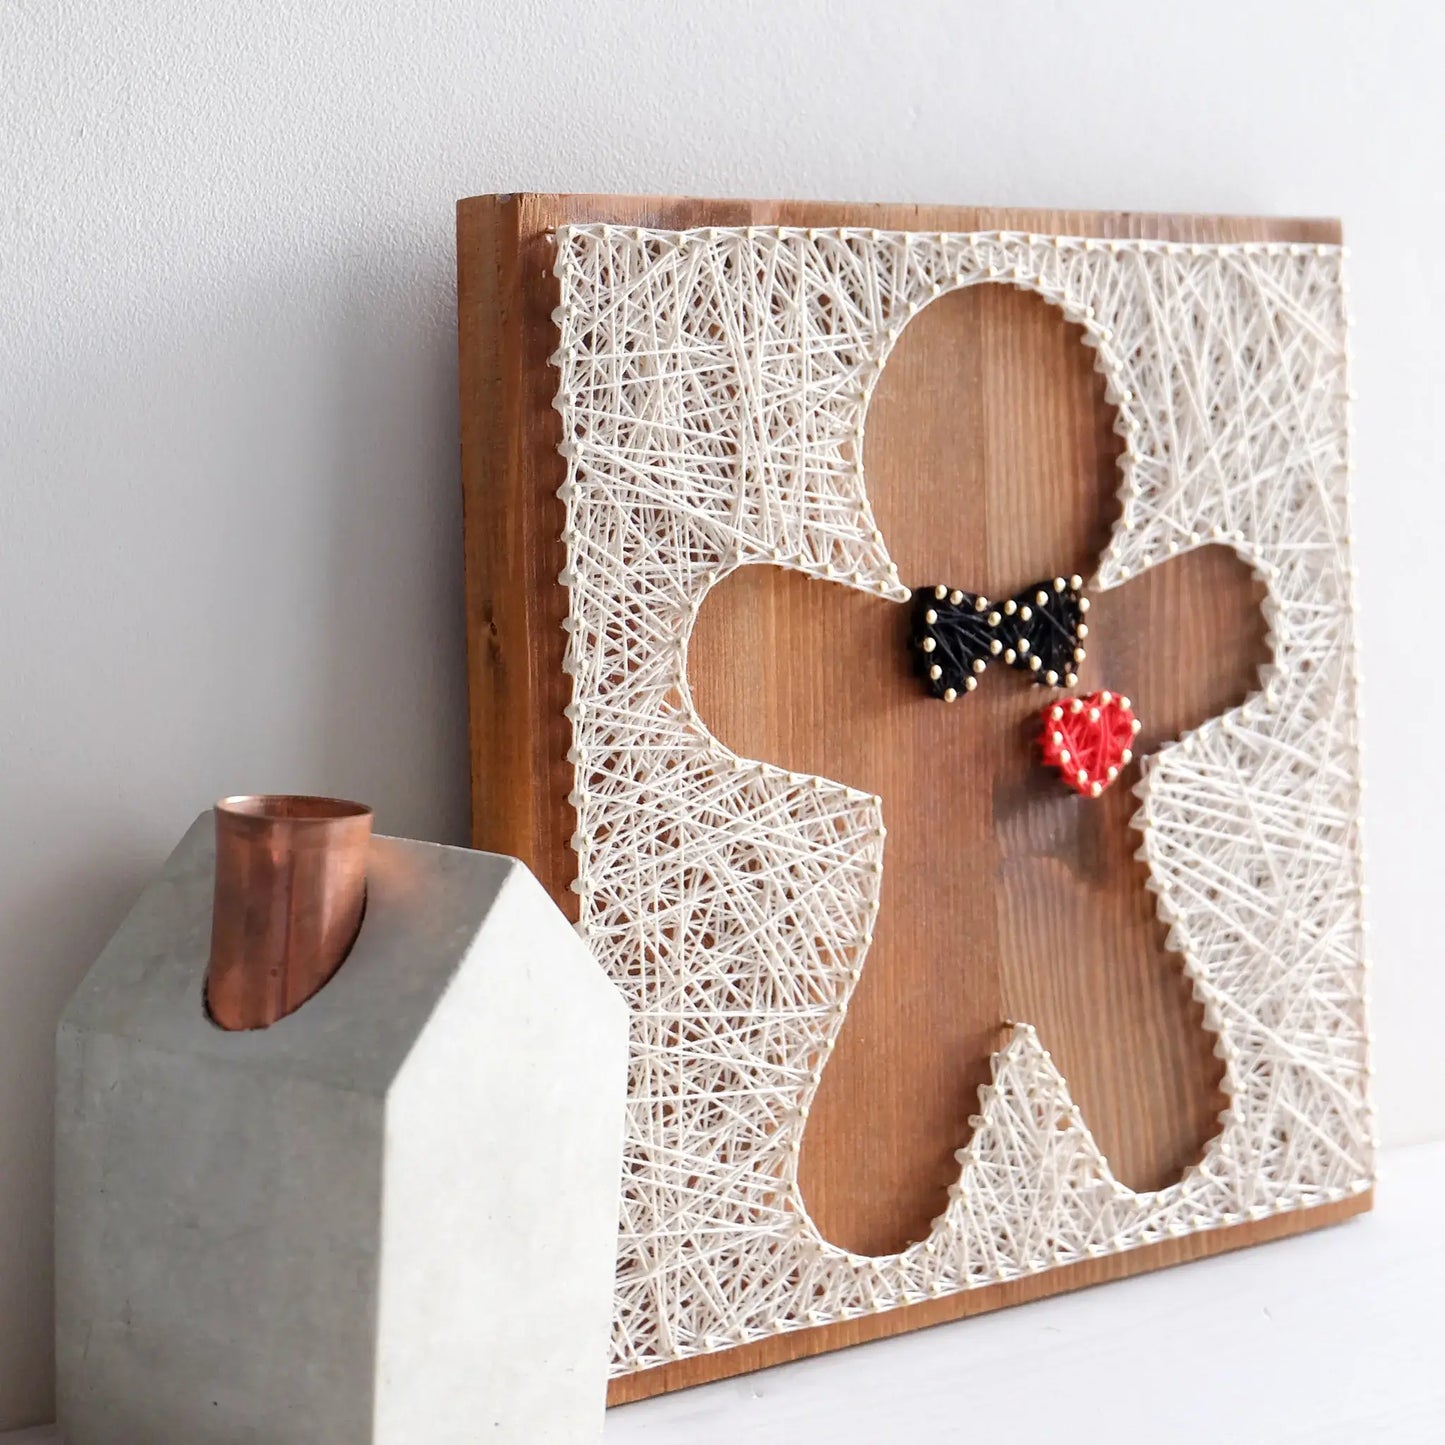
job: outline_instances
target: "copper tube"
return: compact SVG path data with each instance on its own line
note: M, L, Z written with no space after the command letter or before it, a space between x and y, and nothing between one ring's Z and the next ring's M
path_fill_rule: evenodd
M228 1030L265 1028L300 1007L331 978L344 961L359 932L364 908L372 810L364 805L339 799L299 796L257 795L224 798L215 805L216 860L211 949L206 978L206 1003L213 1022Z

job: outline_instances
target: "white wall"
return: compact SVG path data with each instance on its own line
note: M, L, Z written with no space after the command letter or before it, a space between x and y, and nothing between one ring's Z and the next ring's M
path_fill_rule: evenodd
M0 1428L48 1416L50 1035L62 1001L184 824L219 793L242 789L330 790L373 800L383 830L463 841L466 769L454 355L452 201L503 189L575 189L1342 215L1354 248L1359 556L1363 589L1379 1096L1386 1139L1417 1140L1445 1130L1445 1088L1431 1016L1445 1011L1439 710L1445 702L1434 622L1445 533L1441 156L1445 11L1429 3L944 3L643 3L158 0L5 0L0 6Z

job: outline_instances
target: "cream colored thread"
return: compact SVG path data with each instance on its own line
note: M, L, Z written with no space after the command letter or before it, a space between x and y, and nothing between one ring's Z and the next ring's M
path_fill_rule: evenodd
M992 233L942 235L756 227L668 233L592 224L558 230L560 410L564 429L567 571L580 929L633 1008L634 1039L613 1347L618 1373L1346 1196L1369 1187L1375 1168L1364 1011L1355 659L1346 498L1345 324L1339 248L1308 245L1205 245ZM906 596L867 504L861 460L866 400L903 325L942 292L989 279L1034 289L1084 328L1118 413L1124 509L1094 584L1109 588L1166 557L1213 540L1231 544L1266 580L1274 656L1261 693L1154 757L1137 789L1142 846L1159 909L1220 1045L1230 1102L1204 1160L1173 1187L1139 1196L1115 1181L1033 1028L1021 1023L996 1059L949 1204L928 1238L897 1255L868 1260L829 1245L812 1225L797 1186L797 1156L810 1104L859 975L877 912L884 844L882 799L728 753L697 720L686 683L686 639L706 590L734 567L767 561L900 601Z

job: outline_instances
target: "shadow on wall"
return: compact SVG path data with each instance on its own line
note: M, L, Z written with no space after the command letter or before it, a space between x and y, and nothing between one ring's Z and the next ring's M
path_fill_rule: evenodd
M0 1319L26 1323L0 1333L0 1430L51 1419L51 1135L54 1026L66 998L190 820L220 794L242 790L315 791L362 798L376 806L379 831L455 843L467 841L468 781L460 487L458 471L454 265L448 216L411 249L370 249L264 275L222 274L115 305L104 318L61 317L51 362L29 367L0 401L0 433L17 471L0 592L0 672L12 690L0 726L6 835L0 854Z
M378 290L371 275L359 274L335 317L334 364L322 375L332 389L331 469L322 490L329 506L319 634L325 645L319 684L310 698L314 720L313 756L316 772L341 779L350 792L375 804L380 830L463 845L469 834L469 776L454 259L449 233L444 257L428 257L424 316L407 304L417 285Z

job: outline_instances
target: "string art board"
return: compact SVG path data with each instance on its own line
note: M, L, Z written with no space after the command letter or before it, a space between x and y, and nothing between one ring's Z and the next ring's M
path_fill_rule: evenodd
M460 322L475 844L525 858L571 915L634 1013L631 1106L621 1201L612 1399L625 1400L1335 1222L1369 1207L1374 1163L1366 1033L1342 251L1334 222L529 195L471 199L459 207Z

